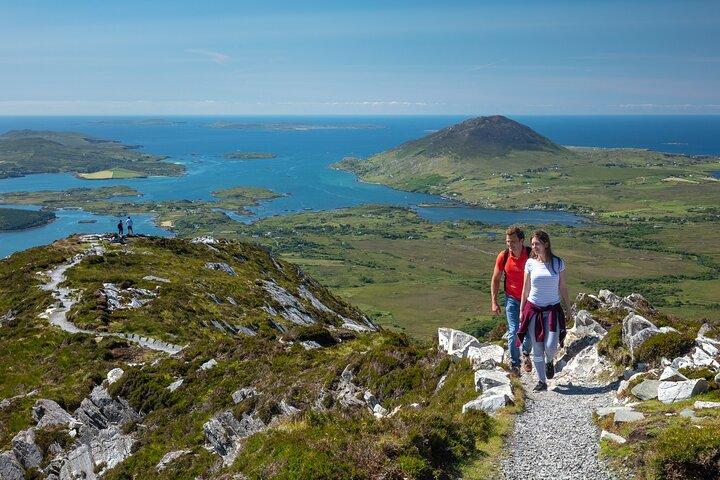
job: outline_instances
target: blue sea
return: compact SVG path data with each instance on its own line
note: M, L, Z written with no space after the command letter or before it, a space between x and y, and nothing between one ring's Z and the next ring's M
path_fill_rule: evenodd
M141 200L196 199L211 200L213 191L234 186L264 187L286 195L252 208L252 217L232 217L246 222L269 216L312 210L327 210L365 204L397 205L411 208L430 221L476 220L488 223L579 224L583 219L569 212L503 211L457 206L437 196L398 191L384 186L359 182L354 175L328 167L346 156L366 157L468 118L459 116L347 117L194 117L162 117L173 122L165 124L139 124L140 117L0 117L0 132L19 129L72 131L140 146L140 151L168 157L167 161L184 164L188 173L182 177L155 177L143 179L90 181L78 179L70 174L43 174L0 180L0 192L50 190L127 184L141 192ZM669 152L697 155L720 155L720 116L513 116L517 120L562 145L610 147L637 147ZM112 231L118 219L74 211L60 211L55 221L45 226L20 232L0 233L0 257L33 246L47 243L76 232ZM206 125L217 121L240 123L284 123L319 125L336 128L293 130L211 128ZM227 160L222 155L239 150L277 153L275 159ZM153 224L151 217L135 217L136 231L153 234L170 234ZM351 128L370 125L376 128Z

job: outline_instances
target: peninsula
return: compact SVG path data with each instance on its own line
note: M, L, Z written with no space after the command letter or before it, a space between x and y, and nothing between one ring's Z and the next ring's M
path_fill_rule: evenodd
M563 208L585 213L610 216L632 212L642 215L669 215L679 218L700 207L714 209L720 202L720 183L712 177L712 172L718 169L718 158L670 154L640 149L618 149L563 147L518 122L500 115L470 119L365 159L347 158L333 166L353 172L365 181L385 184L399 189L437 194L470 204L501 208Z
M116 141L90 137L81 133L48 131L22 130L13 130L0 135L0 178L16 177L40 173L72 173L81 178L92 179L130 178L152 176L178 176L184 174L184 166L163 161L166 157L151 155L137 151L137 146L129 146Z
M8 231L21 230L41 226L55 220L55 214L51 212L0 207L0 231Z

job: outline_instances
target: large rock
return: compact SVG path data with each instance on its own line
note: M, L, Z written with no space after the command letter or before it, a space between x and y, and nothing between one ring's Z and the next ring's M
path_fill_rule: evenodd
M480 348L482 346L476 338L464 332L454 329L442 327L438 329L438 334L439 348L448 354L460 358L467 356L468 350L472 347Z
M119 426L130 422L134 422L140 420L141 416L122 398L113 399L108 392L103 386L96 386L92 391L89 397L84 399L78 408L75 412L75 418L83 424L80 430L80 440L84 443L89 443L92 438L98 435L99 431L106 429L112 426Z
M664 381L659 383L658 390L658 399L664 403L670 403L687 399L693 396L707 391L708 387L708 382L704 379L694 379L696 380L691 380L675 382L670 382Z
M124 370L120 368L114 368L108 372L107 377L108 384L110 385L114 383L120 379L124 374Z
M650 337L661 333L659 329L651 322L645 318L635 313L630 313L623 319L622 334L622 341L630 350L634 357L634 351L644 343Z
M656 380L649 380L645 380L631 389L631 393L639 399L644 401L653 399L657 398L658 392L658 387L660 382Z
M0 454L0 479L5 480L24 480L25 477L23 468L15 456L12 452L4 452Z
M603 386L613 382L615 378L613 365L598 353L596 342L590 342L590 345L585 347L572 357L570 354L574 348L573 344L566 349L566 353L556 365L556 375L555 379L557 384L568 384L588 386ZM585 343L577 341L575 345L581 346ZM586 339L598 338L597 337L587 336Z
M494 413L501 408L513 404L514 396L511 387L508 385L501 385L489 389L476 399L464 404L462 408L462 413L465 413L470 410L481 410L490 413Z
M243 401L247 399L255 396L258 394L257 390L253 387L246 387L237 390L233 392L231 396L235 404L241 403Z
M603 308L611 309L616 308L622 308L626 306L622 298L612 292L612 291L605 289L599 291L598 298L602 304Z
M47 399L40 399L34 405L32 414L33 418L37 423L36 427L41 429L58 425L68 425L74 421L74 418L54 401Z
M486 345L482 347L470 346L467 351L467 358L471 360L475 369L480 368L493 368L497 365L502 364L505 350L500 345Z
M579 310L574 317L575 322L574 327L570 330L575 330L577 336L579 337L587 335L592 335L602 337L608 332L599 324L587 310Z
M476 391L482 392L497 386L508 385L508 387L511 383L508 373L501 369L496 369L494 370L477 370L474 376Z
M232 267L228 264L224 262L208 262L205 264L205 268L224 272L232 276L236 276L236 273Z
M340 379L335 390L335 397L340 405L344 407L357 407L366 405L364 399L360 398L365 391L353 383L354 375L349 364L343 371L340 376Z
M35 442L35 431L32 429L27 429L19 432L12 440L13 451L16 457L25 469L37 468L42 464L43 456L41 449Z

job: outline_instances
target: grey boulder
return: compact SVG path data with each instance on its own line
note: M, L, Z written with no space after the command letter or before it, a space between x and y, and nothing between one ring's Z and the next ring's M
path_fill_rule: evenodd
M659 383L658 390L658 399L664 403L670 403L687 399L706 391L709 387L708 382L704 379L696 379L694 380L690 380L674 382L670 382L664 381Z
M631 393L639 399L644 401L653 399L658 397L658 387L660 382L656 380L645 380L631 389Z

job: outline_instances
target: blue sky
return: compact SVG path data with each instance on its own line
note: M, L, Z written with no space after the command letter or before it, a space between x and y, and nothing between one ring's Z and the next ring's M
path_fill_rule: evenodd
M720 114L720 2L716 1L464 1L260 2L232 1L3 1L0 5L0 115L33 114L644 114Z

